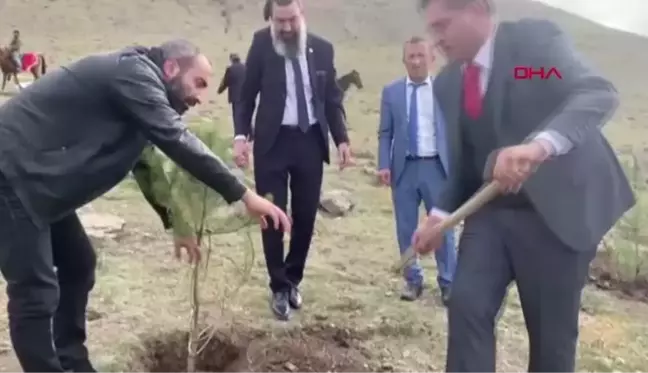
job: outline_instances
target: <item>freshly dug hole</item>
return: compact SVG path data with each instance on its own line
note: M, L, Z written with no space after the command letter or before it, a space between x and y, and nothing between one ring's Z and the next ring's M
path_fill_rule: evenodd
M366 358L353 344L356 338L346 330L317 327L310 327L305 329L283 332L279 335L273 335L259 331L227 329L217 331L198 358L197 370L204 372L331 372L367 372L371 370ZM158 372L186 371L188 333L184 331L172 331L145 338L141 349L132 365L133 371Z

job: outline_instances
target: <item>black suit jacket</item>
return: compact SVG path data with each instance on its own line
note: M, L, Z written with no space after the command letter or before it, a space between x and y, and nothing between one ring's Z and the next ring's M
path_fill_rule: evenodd
M228 102L232 103L237 102L240 94L242 84L245 78L245 65L239 62L237 62L227 67L218 89L218 94L222 93L223 91L228 90Z
M272 147L282 124L286 95L285 58L276 53L273 46L270 28L267 27L256 32L247 55L246 66L246 73L235 115L235 134L245 136L255 141L254 151L255 155L263 155ZM313 34L307 34L307 56L310 82L313 89L313 103L315 114L320 126L324 140L325 162L329 163L329 143L328 136L329 130L336 145L348 141L342 100L343 96L336 82L336 70L334 64L334 49L331 43ZM255 108L257 111L254 129L251 124ZM258 109L256 100L260 94Z

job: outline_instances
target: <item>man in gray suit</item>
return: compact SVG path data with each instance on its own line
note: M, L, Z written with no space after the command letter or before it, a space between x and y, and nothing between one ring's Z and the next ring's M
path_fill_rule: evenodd
M181 40L150 48L129 48L109 54L90 56L45 75L0 107L0 269L7 283L9 325L12 344L23 370L35 372L93 371L85 344L85 315L88 295L94 284L95 255L75 210L106 192L122 180L133 167L147 145L152 143L195 177L222 195L230 203L241 199L252 214L261 217L268 215L275 223L275 228L291 229L288 217L272 203L246 188L208 148L189 130L180 117L186 110L204 100L212 71L208 59L191 43ZM185 249L192 259L198 259L200 251L190 232L187 237L175 237L176 250Z
M574 371L578 332L579 304L589 265L603 236L635 202L632 191L613 150L600 131L618 105L617 94L612 84L594 72L572 48L561 31L550 21L526 19L515 22L495 23L492 4L489 0L424 0L422 4L429 31L450 62L435 79L435 92L448 124L450 176L447 189L438 206L441 211L433 211L413 236L414 247L421 254L437 248L442 236L438 225L444 213L455 210L481 187L483 181L496 180L503 194L466 220L459 246L458 266L449 303L448 371L495 371L495 319L509 284L515 280L519 292L530 341L529 371ZM517 80L522 74L514 74L518 66L557 71L561 76Z

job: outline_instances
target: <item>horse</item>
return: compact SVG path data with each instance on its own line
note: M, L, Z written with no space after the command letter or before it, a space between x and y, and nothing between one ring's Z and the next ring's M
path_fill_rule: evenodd
M0 48L0 70L2 70L3 77L0 92L4 92L6 84L10 79L12 75L15 83L20 89L23 89L18 79L18 74L21 72L31 72L35 81L47 72L47 65L46 60L43 54L30 52L23 54L21 59L22 65L18 68L16 67L8 48Z
M356 86L359 89L363 89L363 84L359 72L354 69L352 71L346 74L341 76L337 79L337 83L342 92L344 96L352 84Z

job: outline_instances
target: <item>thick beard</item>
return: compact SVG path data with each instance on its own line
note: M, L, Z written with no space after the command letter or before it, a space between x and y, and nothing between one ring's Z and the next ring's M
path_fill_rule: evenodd
M280 43L285 53L288 58L296 57L299 53L300 49L300 35L297 31L293 36L289 38L285 38L279 31L276 36L276 40Z
M274 47L277 54L287 58L293 58L304 52L303 48L305 48L307 34L306 29L306 24L302 21L299 29L294 37L287 40L283 38L280 31L275 29L274 24L271 24L271 31Z
M288 41L283 41L285 52L286 50L286 57L291 58L297 57L299 55L300 49L300 45L299 38L298 38Z
M170 100L171 106L181 115L185 113L188 110L190 106L195 106L187 99L184 87L183 87L180 74L177 76L169 80L167 84L169 93L168 95Z

